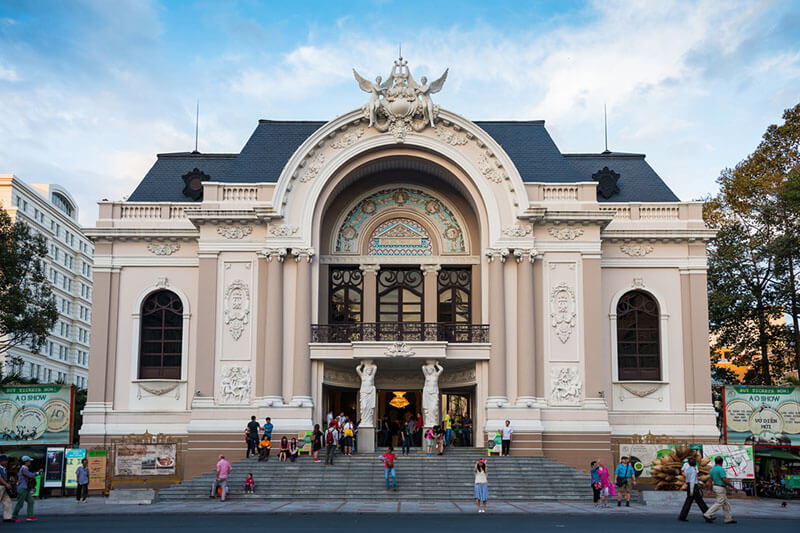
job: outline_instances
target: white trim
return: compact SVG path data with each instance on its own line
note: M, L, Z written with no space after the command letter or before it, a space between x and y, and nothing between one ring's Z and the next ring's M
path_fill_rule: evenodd
M196 256L188 257L140 256L104 255L96 255L94 270L103 269L129 267L195 267L199 266L199 261Z
M355 265L384 264L403 264L418 265L422 263L426 265L460 265L464 264L475 265L481 265L481 257L477 255L417 256L376 256L354 255L320 255L319 260L320 264L342 264Z
M661 257L639 257L635 258L627 257L604 257L601 262L601 267L606 268L676 268L706 271L708 267L706 257L685 257L678 257L669 258Z

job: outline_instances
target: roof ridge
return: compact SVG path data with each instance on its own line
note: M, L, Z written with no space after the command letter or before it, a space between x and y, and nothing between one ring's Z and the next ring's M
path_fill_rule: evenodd
M617 152L610 152L608 153L563 153L563 156L567 158L621 158L642 159L646 159L646 154Z
M157 158L195 158L200 159L207 158L220 159L235 158L240 154L234 153L211 153L189 152L173 152L171 153L161 153L157 154Z

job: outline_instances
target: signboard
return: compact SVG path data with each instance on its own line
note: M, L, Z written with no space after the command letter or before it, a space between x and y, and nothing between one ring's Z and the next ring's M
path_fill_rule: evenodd
M76 469L80 466L82 461L86 456L86 449L77 448L75 449L67 449L65 453L65 488L78 488Z
M41 473L37 473L35 477L36 482L36 486L34 490L30 492L31 496L35 497L39 497L40 492L42 485L43 478L43 474Z
M88 450L87 454L88 466L90 473L89 490L104 490L106 486L107 452L106 450Z
M116 448L114 464L114 476L134 477L143 476L172 476L176 475L177 451L177 444L172 443L164 444L119 444Z
M770 445L800 445L800 388L792 387L770 387L724 386L725 411L724 418L726 443L734 443Z
M712 459L713 465L713 458L719 456L723 457L723 466L729 479L754 479L754 454L752 446L744 445L713 445L707 444L703 446L703 455Z
M65 448L47 448L44 472L44 485L46 488L55 487L61 487L63 478L64 466L64 458Z
M17 445L70 445L71 439L72 415L74 388L70 385L0 385L0 446Z
M652 477L650 470L655 460L661 457L669 454L671 450L683 446L683 444L620 444L620 457L625 456L629 456L629 462L634 468L636 477L642 477L647 478ZM692 449L697 449L696 445L690 445Z

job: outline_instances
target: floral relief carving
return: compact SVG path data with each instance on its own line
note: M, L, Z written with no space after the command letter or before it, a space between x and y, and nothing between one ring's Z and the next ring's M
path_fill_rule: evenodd
M336 136L336 137L330 144L331 147L335 149L341 149L349 147L355 144L363 136L366 131L364 127L360 127L351 131L346 131Z
M306 167L299 179L300 182L307 182L313 180L317 175L322 168L325 162L325 158L324 153L320 152L308 162Z
M228 239L242 239L251 234L253 229L252 226L246 225L222 225L217 227L218 234Z
M559 228L551 227L548 232L554 237L559 240L573 240L583 235L584 231L582 228L568 228L570 227Z
M279 237L290 237L299 231L299 227L286 224L281 224L276 226L271 226L269 231L272 236Z
M503 226L502 233L509 237L524 237L531 234L532 230L531 226L527 225L516 224L510 225Z
M220 387L221 400L225 403L248 403L250 398L252 381L250 373L250 368L245 366L228 366L223 369Z
M453 372L444 372L440 378L440 385L445 386L468 385L474 384L476 381L476 372L474 367L473 367Z
M627 255L632 256L639 256L637 257L645 256L652 252L654 248L650 245L645 245L625 243L620 246L620 250Z
M143 399L142 391L146 392L152 396L163 396L174 390L176 390L175 399L180 399L180 390L179 388L180 382L174 381L163 382L137 383L138 387L137 394L137 399Z
M566 343L569 339L576 324L576 303L574 291L567 283L562 281L552 288L551 295L551 324L554 329L557 336L562 343Z
M406 342L399 341L395 341L384 351L384 355L391 357L399 357L403 358L413 356L415 353L408 345Z
M501 183L507 176L501 167L499 167L494 159L489 157L485 154L482 154L477 161L477 165L482 174L491 181L495 183Z
M180 243L148 243L147 250L155 255L162 256L167 256L171 255L180 249Z
M448 144L455 146L466 145L469 139L466 133L462 132L458 132L444 127L438 124L435 129L436 134L440 139Z
M551 405L576 405L580 403L582 385L580 377L577 369L571 367L551 368Z
M249 289L246 283L241 280L236 280L227 286L225 297L225 322L234 340L239 340L245 328L249 321L249 314L250 300Z
M325 367L323 375L323 382L326 384L348 387L360 387L361 381L355 372L339 370L334 368Z

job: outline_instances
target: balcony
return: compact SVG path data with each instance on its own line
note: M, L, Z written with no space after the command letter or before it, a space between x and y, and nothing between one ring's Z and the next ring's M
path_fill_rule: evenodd
M357 323L323 324L311 324L311 343L318 343L387 342L401 341L412 342L434 341L452 343L489 343L489 326L484 324L451 323L395 322L359 322Z

